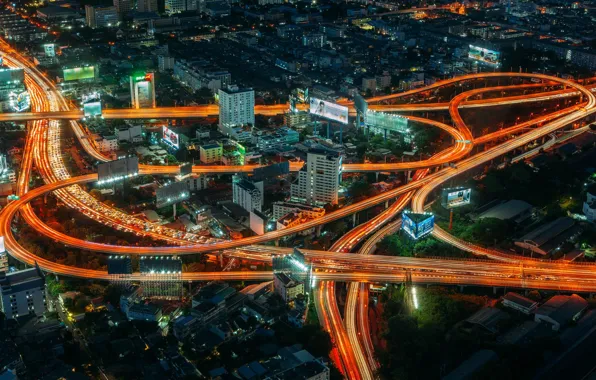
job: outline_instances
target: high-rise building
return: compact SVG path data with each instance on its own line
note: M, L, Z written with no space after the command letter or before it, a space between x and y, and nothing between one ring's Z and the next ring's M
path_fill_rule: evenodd
M254 211L252 210L262 211L262 205L264 201L264 192L263 181L252 181L240 176L233 176L233 202L250 212Z
M32 314L41 315L46 311L46 302L45 279L38 267L7 274L0 272L0 291L2 298L2 309L7 319L18 318L18 317Z
M236 86L229 86L228 88L219 90L219 122L220 128L223 126L229 127L249 124L254 125L255 120L254 113L254 89L241 89Z
M298 183L291 185L291 197L313 204L337 204L338 200L338 194L342 171L342 157L338 152L313 149L307 153L307 163L299 173L298 179Z
M113 0L113 4L116 9L120 19L129 12L133 10L133 0Z
M87 26L94 28L110 27L118 25L118 14L117 10L115 6L102 7L87 5L85 6L86 22Z
M173 14L183 12L187 10L187 0L165 0L165 9L166 13L171 14Z
M139 74L130 76L131 104L132 108L138 109L141 108L156 108L155 91L155 78L154 73L150 72L149 73Z
M158 12L158 1L156 0L138 0L137 3L137 10L140 12Z

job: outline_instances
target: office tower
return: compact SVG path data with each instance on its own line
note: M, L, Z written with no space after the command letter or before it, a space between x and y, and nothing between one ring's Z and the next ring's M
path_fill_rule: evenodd
M291 191L291 197L313 204L337 204L338 200L338 193L342 170L342 157L338 152L314 149L307 153L307 163L299 173L298 179L298 183L292 184Z
M87 26L94 28L110 27L118 25L118 14L115 6L107 7L100 7L87 5L85 6L86 22Z
M264 192L263 181L253 181L240 176L233 176L233 202L239 205L249 212L256 210L260 212L262 209L262 205L264 201Z
M140 12L158 12L158 4L157 0L138 0L137 5L137 10Z
M2 309L7 319L17 318L23 316L31 314L42 315L46 310L45 278L42 274L38 267L7 274L0 272L0 291L2 298Z
M231 86L226 89L219 89L219 103L220 107L219 112L219 126L234 126L250 124L254 125L255 120L254 113L254 91L251 89L241 89L236 86Z

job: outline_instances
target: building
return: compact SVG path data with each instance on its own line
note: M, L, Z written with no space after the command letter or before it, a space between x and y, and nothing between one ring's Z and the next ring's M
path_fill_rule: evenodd
M158 58L158 68L159 72L164 72L175 69L174 68L175 64L176 61L174 57L172 57L165 55L159 55Z
M361 87L363 91L366 91L375 92L377 87L377 82L375 77L363 77L362 79L362 83Z
M112 152L117 150L118 148L118 137L114 135L109 135L111 136L106 136L102 137L96 141L98 145L100 152Z
M141 75L131 75L130 78L131 104L132 108L138 109L141 108L156 108L155 91L155 76L153 72L148 72Z
M582 231L581 226L573 219L569 217L561 217L553 221L537 228L528 233L514 243L520 247L542 255L546 255L554 252L559 249L565 242L574 240Z
M174 72L174 77L194 91L198 91L202 88L207 88L215 93L223 88L227 88L231 83L231 75L229 72L220 70L213 70L201 67L195 62L180 59L175 61L173 68Z
M255 120L254 113L254 91L251 89L241 89L236 86L231 86L227 88L219 90L219 126L223 133L230 135L226 128L237 126L250 125L254 125Z
M186 183L189 191L196 191L200 190L205 189L208 187L209 180L207 176L203 175L194 175L194 174L189 177L185 178L184 180Z
M116 26L118 25L118 13L116 7L113 6L103 7L89 5L85 5L85 9L86 23L90 28L102 28Z
M338 204L338 199L339 185L341 180L342 168L342 157L338 152L319 150L310 150L307 154L307 162L298 174L298 183L291 185L291 197L313 204Z
M11 319L32 314L40 316L46 311L46 302L45 279L38 267L11 273L0 272L0 291L2 298L2 311L5 315L7 319Z
M290 274L282 272L274 273L274 288L275 292L279 294L285 302L290 302L296 299L299 294L304 294L304 283L293 278Z
M287 214L291 212L301 212L306 218L313 219L321 217L325 215L325 209L321 207L317 207L303 204L295 202L286 202L281 201L273 203L273 218L277 220L280 219Z
M313 34L305 35L303 36L302 41L303 46L310 47L318 48L322 48L326 43L327 39L325 34L321 33L311 33Z
M305 111L301 111L297 112L289 112L284 114L284 124L290 128L303 128L311 123L312 119L311 114Z
M587 220L592 222L596 222L596 186L593 186L588 189L587 194L587 198L583 205L583 212Z
M118 130L117 139L119 143L123 141L135 143L142 142L143 140L142 125L137 125L133 126L130 126L122 128Z
M129 320L141 320L155 322L159 321L162 317L162 309L158 305L150 303L135 303L129 307L126 315Z
M495 351L491 350L483 349L478 351L477 351L455 369L446 376L441 379L444 380L459 380L474 379L476 373L489 363L494 362L498 360L498 356Z
M299 133L291 128L286 127L282 127L272 133L268 134L258 134L253 137L253 143L256 143L257 147L261 150L268 150L281 149L285 146L291 146L299 142Z
M521 312L528 315L534 312L538 305L538 302L532 300L513 292L508 292L503 298L503 304L504 306Z
M207 164L212 163L220 162L222 158L223 150L222 144L218 143L213 143L209 144L200 146L200 161Z
M191 315L197 318L201 325L207 324L225 317L231 312L235 311L243 304L247 297L245 294L239 293L233 288L229 287L227 283L212 282L202 288L192 299L192 304Z
M158 12L158 5L157 0L138 0L137 3L137 11L140 12Z
M512 221L518 224L521 223L531 217L533 208L529 203L519 200L509 200L498 204L481 213L476 217L479 219L490 218L494 218L506 221Z
M581 316L583 312L587 309L588 305L587 301L575 294L570 296L562 295L555 295L535 311L535 321L547 323L552 325L552 330L559 331L561 327L564 327L573 321L577 321Z
M174 320L173 327L173 334L179 341L183 341L187 336L191 334L193 330L197 330L200 326L196 317L190 316L182 316Z
M264 194L263 181L252 181L238 176L234 176L233 183L233 202L250 212L254 210L261 211L264 200Z
M122 19L124 15L125 15L130 12L133 8L133 1L131 0L113 0L113 4L119 16L119 19Z

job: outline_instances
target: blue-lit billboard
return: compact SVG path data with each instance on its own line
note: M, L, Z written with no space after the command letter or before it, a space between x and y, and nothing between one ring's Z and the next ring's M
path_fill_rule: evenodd
M435 218L432 213L418 213L404 212L402 215L402 228L408 235L414 239L419 239L429 234L433 231L434 227L434 222Z

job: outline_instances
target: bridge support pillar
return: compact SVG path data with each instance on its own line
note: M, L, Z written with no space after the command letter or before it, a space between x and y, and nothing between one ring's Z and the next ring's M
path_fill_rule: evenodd
M278 239L277 238L274 242L275 246L278 247L279 247L280 240Z
M322 230L322 226L320 225L315 228L315 235L318 237L322 236L321 235Z
M463 292L465 287L465 285L459 285L459 288L460 292Z
M375 182L377 182L379 181L379 172L375 172L375 179L376 177Z
M219 260L219 264L221 268L224 268L223 256L223 252L219 252L218 255Z
M389 200L386 200L385 203L385 208L386 210L389 206Z
M387 129L384 129L384 140L386 143L387 139Z
M493 294L495 294L496 295L498 291L499 288L497 287L493 287Z
M357 214L358 213L354 213L353 215L352 213L352 225L355 226L356 226L358 221Z

